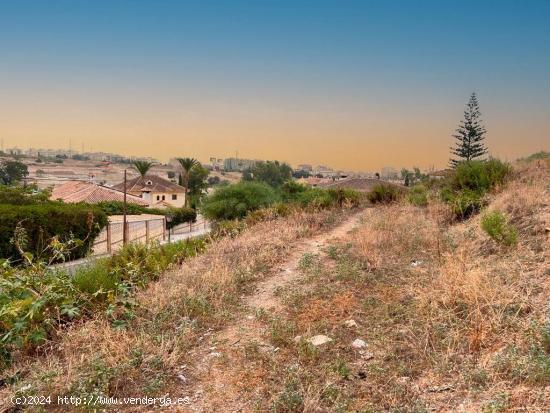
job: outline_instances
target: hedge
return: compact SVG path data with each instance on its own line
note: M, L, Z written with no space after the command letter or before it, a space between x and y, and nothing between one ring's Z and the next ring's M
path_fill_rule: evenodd
M67 259L74 259L84 257L88 252L95 238L107 223L107 215L100 209L92 205L52 203L29 205L14 205L0 204L0 257L20 263L21 255L12 241L15 229L19 222L25 230L26 236L24 251L32 253L36 257L47 260L52 257L52 251L45 251L46 246L54 236L58 236L60 241L65 241L72 237L82 241L69 251Z

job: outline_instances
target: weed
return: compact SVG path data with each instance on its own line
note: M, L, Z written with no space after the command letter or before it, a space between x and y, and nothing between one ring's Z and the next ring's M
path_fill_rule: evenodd
M401 192L396 185L388 184L379 184L374 187L367 195L369 201L374 204L378 203L389 204L398 201L401 196Z
M424 207L428 205L428 197L427 190L425 186L420 184L416 184L418 185L413 186L409 192L408 197L408 202L415 206Z
M492 239L507 246L511 246L517 244L518 230L508 223L506 217L499 211L491 211L493 212L488 212L481 217L481 227Z

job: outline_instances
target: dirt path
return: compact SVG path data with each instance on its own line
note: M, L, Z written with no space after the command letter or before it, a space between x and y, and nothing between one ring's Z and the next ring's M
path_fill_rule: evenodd
M192 388L192 412L205 412L217 410L222 407L212 402L212 395L216 395L216 399L224 395L223 411L230 412L240 412L249 411L240 399L236 398L232 399L227 376L224 371L224 366L232 365L232 358L236 357L236 353L247 345L253 343L266 351L277 351L270 344L263 342L262 337L266 326L254 316L260 311L264 311L274 315L283 308L277 294L278 290L295 282L300 277L299 264L301 258L307 253L315 254L320 253L333 241L343 237L358 225L362 212L353 215L337 227L308 239L298 241L287 258L273 274L267 277L257 285L256 291L251 295L245 298L245 315L222 330L206 338L205 343L199 351L196 358L197 362ZM220 358L224 358L223 364L216 361Z

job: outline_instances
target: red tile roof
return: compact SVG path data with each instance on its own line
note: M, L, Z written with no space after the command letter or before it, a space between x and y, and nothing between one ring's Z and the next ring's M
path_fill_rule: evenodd
M124 197L123 192L110 188L83 181L69 181L54 188L50 197L53 200L62 200L68 203L75 203L79 202L96 203L106 201L123 201ZM127 194L127 202L144 206L149 206L148 202L139 197Z
M181 186L155 175L147 175L144 177L140 176L127 181L127 192L140 193L146 188L153 192L170 193L184 193L185 189ZM123 191L124 183L120 183L112 187L119 191Z

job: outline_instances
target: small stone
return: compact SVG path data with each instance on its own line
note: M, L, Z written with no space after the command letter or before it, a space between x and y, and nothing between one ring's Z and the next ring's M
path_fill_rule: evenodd
M299 336L295 336L293 340L295 343L299 343L301 341L302 337L301 335L297 335Z
M216 358L221 357L221 353L217 352L210 352L208 356L212 358Z
M361 339L358 338L354 340L351 345L352 347L357 349L366 347L367 345L365 341Z
M347 320L344 322L345 326L350 328L357 327L357 324L355 320L351 319L349 320Z
M411 262L411 266L414 267L416 267L422 264L423 261L419 260L412 260Z
M308 340L312 345L317 346L319 346L327 343L333 341L332 338L329 337L324 335L317 335L312 337Z
M179 374L178 377L182 383L186 383L187 382L187 378L182 374Z

